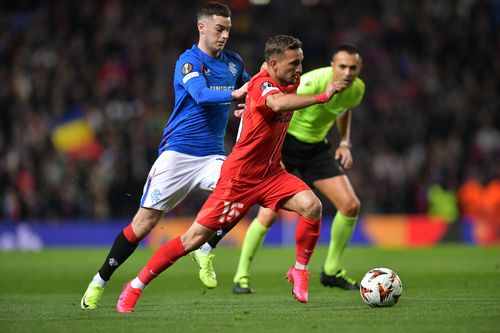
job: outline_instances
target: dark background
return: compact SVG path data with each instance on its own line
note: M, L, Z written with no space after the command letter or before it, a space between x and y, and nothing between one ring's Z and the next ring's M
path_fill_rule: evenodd
M157 155L157 147L173 104L172 73L177 57L198 40L195 13L200 1L1 1L0 7L0 221L30 220L94 219L99 220L129 217L136 211L148 171ZM500 177L500 117L499 102L500 80L500 1L487 0L435 1L346 1L320 0L316 5L306 6L297 0L273 0L267 6L252 6L245 0L225 1L233 10L231 35L227 48L241 55L250 74L256 73L263 60L264 43L271 35L288 34L301 38L304 45L304 71L328 65L335 46L344 43L355 44L363 55L364 67L361 77L367 86L362 104L354 110L352 132L354 167L348 174L362 202L362 213L422 213L428 209L427 190L432 183L456 192L467 179L474 177L484 184ZM76 110L90 122L103 149L98 159L72 158L53 147L50 134L58 119ZM195 215L205 195L195 194L169 214ZM234 141L238 121L231 116L226 139L228 153ZM331 138L334 145L337 141L335 131ZM326 214L334 209L326 204Z

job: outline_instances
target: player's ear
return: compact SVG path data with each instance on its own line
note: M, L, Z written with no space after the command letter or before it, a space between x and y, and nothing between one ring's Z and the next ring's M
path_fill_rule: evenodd
M271 58L268 62L268 67L270 67L275 73L277 70L278 64L278 60L274 58Z
M200 21L198 21L197 26L198 30L200 34L204 34L204 33L206 29L206 24L204 22Z

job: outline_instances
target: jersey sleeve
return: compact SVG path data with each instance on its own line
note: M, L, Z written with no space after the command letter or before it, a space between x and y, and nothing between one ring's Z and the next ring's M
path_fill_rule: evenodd
M248 73L245 68L243 68L242 73L240 77L240 81L241 83L237 86L240 87L247 82L250 81L251 77Z
M361 80L359 80L359 85L357 97L355 101L353 106L351 107L353 108L359 105L361 102L364 96L365 90L365 85L363 81Z
M349 89L353 89L351 95L350 100L347 102L346 109L352 109L358 106L361 102L363 98L365 90L365 85L363 81L361 79L357 78L354 82L352 87Z
M245 68L242 68L242 71L236 82L235 86L238 88L240 88L244 84L250 80L251 78L247 71L246 72Z
M232 90L216 90L208 88L203 72L202 63L200 59L194 56L183 54L178 60L175 71L181 85L187 90L189 94L198 105L221 103L233 101L231 96Z
M278 93L281 93L281 90L277 87L275 85L269 78L263 78L258 81L255 88L260 90L256 93L256 98L255 105L257 109L259 109L266 108L266 98L270 95Z

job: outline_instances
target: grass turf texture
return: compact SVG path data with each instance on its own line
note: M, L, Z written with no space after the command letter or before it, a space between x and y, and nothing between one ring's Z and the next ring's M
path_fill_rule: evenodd
M358 247L350 247L345 254L345 267L352 276L360 280L365 272L374 267L388 267L396 271L402 279L404 290L400 302L393 308L370 308L362 302L359 293L326 288L319 284L319 272L326 253L326 247L318 248L309 267L313 275L310 280L309 303L300 305L290 294L291 286L284 278L285 272L293 262L294 248L263 248L258 254L253 267L252 284L256 292L250 295L235 295L231 292L233 276L239 253L235 248L218 248L215 264L219 285L215 290L205 290L199 281L195 263L187 256L153 282L145 291L133 314L120 314L115 312L115 305L123 284L137 274L152 252L144 249L139 250L116 273L106 289L101 307L97 311L80 310L80 299L95 271L107 253L107 249L56 249L35 253L0 253L0 332L209 332L355 332L370 331L393 332L498 332L500 325L500 248L480 248L449 245L426 250L393 250Z

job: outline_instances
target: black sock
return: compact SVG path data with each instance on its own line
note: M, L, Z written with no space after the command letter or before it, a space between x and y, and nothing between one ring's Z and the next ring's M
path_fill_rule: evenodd
M208 241L207 242L212 248L216 248L217 245L222 239L234 226L233 227L225 229L221 229L217 230L216 234Z
M99 271L99 274L103 280L108 281L111 277L114 272L122 263L126 261L129 256L134 252L138 245L138 243L134 244L130 243L127 239L122 231L118 235L115 240L105 261Z

